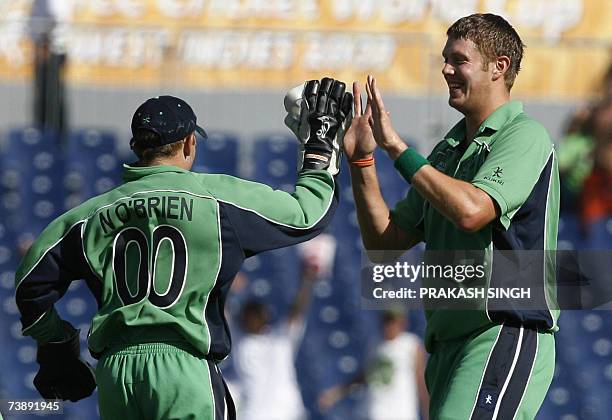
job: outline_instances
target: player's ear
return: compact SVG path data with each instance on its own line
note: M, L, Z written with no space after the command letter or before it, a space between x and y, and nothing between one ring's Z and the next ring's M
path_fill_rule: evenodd
M493 63L492 81L497 81L500 77L503 78L505 74L508 70L510 65L510 58L507 56L498 56Z
M185 159L185 160L189 160L193 162L195 158L196 146L196 137L194 133L191 134L191 135L187 137L183 143L183 155Z

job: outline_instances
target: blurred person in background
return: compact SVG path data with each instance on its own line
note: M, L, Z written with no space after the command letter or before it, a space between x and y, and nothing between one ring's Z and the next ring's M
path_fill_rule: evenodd
M428 419L429 403L429 397L425 383L425 374L426 354L421 341L417 335L407 331L408 321L404 313L397 310L385 311L381 317L382 341L376 346L373 356L367 361L365 370L356 376L354 380L346 384L340 384L323 391L318 398L318 404L322 412L326 412L337 402L356 390L360 385L367 385L368 420L409 420Z
M580 211L581 221L587 234L587 242L591 227L597 222L612 216L612 96L608 100L598 105L593 112L593 139L594 143L592 156L593 168L590 174L586 177L580 199Z
M595 128L596 124L601 125L601 121L597 122L596 120L602 118L597 116L606 105L612 101L612 63L608 69L598 90L598 96L596 101L581 108L570 118L565 137L559 143L558 152L559 168L561 180L561 210L575 213L579 213L582 190L585 182L593 169L599 150L595 150L597 141L596 136L601 136L601 127ZM594 130L599 130L600 134L596 134Z
M335 252L336 240L328 234L323 234L297 247L301 258L301 276L299 289L285 319L276 325L270 325L269 309L265 303L251 299L243 304L240 314L240 325L245 334L236 344L233 356L237 379L230 384L233 393L236 388L238 417L247 420L295 420L307 418L300 391L295 368L295 357L305 330L305 318L314 282L330 278Z
M34 48L34 115L33 122L36 127L62 134L67 130L66 99L64 77L67 57L63 46L58 43L54 36L54 31L58 23L65 19L69 8L66 1L60 0L35 0L32 5L29 29Z

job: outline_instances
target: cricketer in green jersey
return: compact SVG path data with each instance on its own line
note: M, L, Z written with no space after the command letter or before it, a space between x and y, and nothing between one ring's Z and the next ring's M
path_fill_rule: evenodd
M501 17L490 14L475 14L458 20L447 31L448 38L442 53L444 60L442 73L449 89L449 105L465 115L425 159L404 143L394 129L374 78L369 76L366 86L368 104L362 112L359 85L353 84L355 118L344 139L344 148L350 167L354 195L363 243L367 250L407 250L423 240L427 250L480 250L491 255L493 250L540 251L556 249L559 197L557 164L552 144L545 129L523 112L521 103L510 100L510 91L519 70L524 46L516 31ZM479 310L427 309L426 349L431 353L426 370L426 381L430 396L430 419L533 419L545 397L553 375L555 360L553 332L557 329L554 288L555 272L554 259L544 257L537 281L544 297L535 310L512 309L512 305L494 307L487 297L482 299ZM377 146L386 151L400 173L412 186L407 196L390 211L381 195L372 155ZM493 261L488 280L490 287L501 281Z
M291 194L228 175L190 173L196 154L196 132L205 137L205 131L197 126L195 113L185 101L171 96L152 97L139 107L133 116L131 147L140 160L134 165L124 167L124 184L75 208L53 221L33 244L16 273L16 300L22 316L23 334L37 339L40 369L33 382L43 397L76 400L89 396L98 385L100 415L104 419L235 419L234 406L217 364L229 355L231 342L223 307L232 281L245 258L267 250L291 245L315 237L329 223L337 204L335 177L338 171L339 128L350 121L352 97L341 82L328 78L305 83L302 94L306 109L300 122L302 150L295 189ZM99 304L88 335L88 350L99 360L95 372L80 357L78 332L55 312L54 302L63 296L73 280L84 279Z

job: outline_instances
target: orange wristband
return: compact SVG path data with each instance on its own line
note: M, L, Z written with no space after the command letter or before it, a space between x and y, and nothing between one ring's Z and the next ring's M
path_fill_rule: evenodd
M353 165L362 168L374 165L375 161L374 157L370 157L370 158L359 159L351 161L349 162Z

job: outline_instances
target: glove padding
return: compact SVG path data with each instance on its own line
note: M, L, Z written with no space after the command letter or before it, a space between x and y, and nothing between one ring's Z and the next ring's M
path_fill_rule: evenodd
M285 108L288 113L285 119L285 123L294 133L300 142L298 161L298 171L311 169L326 170L335 176L338 172L344 134L350 125L352 117L352 94L345 91L345 83L329 78L323 78L320 82L315 80L308 81L304 85L293 88L286 94L284 102Z
M75 402L91 395L96 387L95 377L92 367L85 361L80 358L80 351L79 330L74 329L69 323L65 322L65 328L71 335L67 340L39 345L37 353L37 358L40 368L34 379L34 385L44 399L55 399L68 400Z

